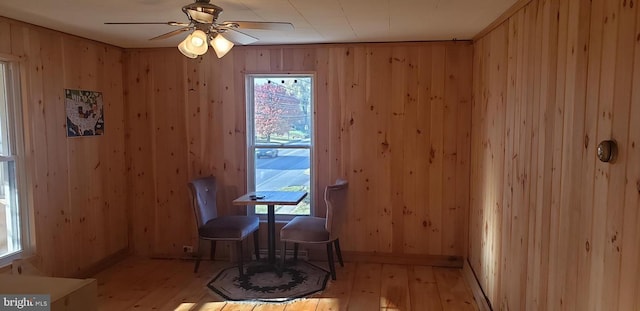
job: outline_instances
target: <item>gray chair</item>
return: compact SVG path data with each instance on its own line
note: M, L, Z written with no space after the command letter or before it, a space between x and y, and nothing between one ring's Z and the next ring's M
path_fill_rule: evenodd
M192 199L192 204L196 219L196 223L199 237L199 243L194 273L198 272L201 256L201 249L200 245L202 240L211 240L211 259L214 259L216 245L216 241L235 241L238 255L238 264L240 277L244 276L243 261L243 251L242 242L249 234L253 233L256 258L259 261L259 249L258 238L259 218L256 216L218 216L216 201L216 181L215 177L206 177L193 180L188 183Z
M344 220L346 204L346 192L348 184L346 180L338 179L335 184L326 187L324 195L327 211L326 218L315 217L311 216L297 216L281 229L280 234L282 245L280 254L286 254L286 242L294 243L294 260L297 260L298 250L299 243L322 244L326 244L328 263L333 281L336 279L336 274L333 256L333 248L334 246L340 265L344 267L342 256L340 249L339 240L338 224ZM285 255L281 256L281 267L284 267L285 261Z

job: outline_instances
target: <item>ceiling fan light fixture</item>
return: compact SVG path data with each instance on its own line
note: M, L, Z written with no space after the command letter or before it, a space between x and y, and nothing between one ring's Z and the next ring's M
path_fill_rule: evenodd
M127 22L105 23L106 24L160 24L172 26L180 26L181 28L174 30L152 38L149 40L157 40L164 39L187 32L192 31L177 47L184 56L191 58L195 58L206 53L210 43L213 47L218 58L225 56L234 46L234 42L238 44L245 45L258 41L258 38L249 35L238 30L239 29L254 29L284 31L294 30L293 24L285 22L243 21L229 21L217 22L218 18L223 11L221 7L211 4L211 0L191 0L195 2L186 5L182 7L182 11L186 14L189 20L189 23L175 22Z
M186 39L181 42L178 46L179 51L185 56L191 58L197 58L198 55L192 52L187 45L187 42L191 39L191 35L189 35Z
M211 45L213 48L218 58L222 58L224 56L233 48L234 44L234 43L225 38L222 34L218 33L211 41Z
M197 55L202 55L206 53L208 49L207 36L203 31L199 30L195 30L189 37L187 37L188 41L186 43L188 50Z

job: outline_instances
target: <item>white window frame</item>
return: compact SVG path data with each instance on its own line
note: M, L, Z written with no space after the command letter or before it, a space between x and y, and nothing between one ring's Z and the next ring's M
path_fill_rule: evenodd
M246 102L245 106L247 111L246 116L247 140L246 146L247 148L247 192L255 191L255 157L255 149L261 147L256 145L255 139L254 116L255 109L254 104L254 79L259 78L271 78L281 77L294 78L298 77L311 79L310 118L310 142L309 146L303 145L293 145L277 146L277 149L309 149L310 173L310 184L308 194L310 201L309 217L315 215L314 210L314 196L315 182L314 161L315 129L314 123L315 99L316 95L315 90L316 77L314 73L270 73L266 74L254 73L245 75L245 86ZM299 215L287 214L275 214L276 221L288 221ZM255 214L255 206L247 206L247 215L258 215L261 220L267 220L267 214ZM273 148L273 146L266 146L263 148Z
M0 61L6 68L5 80L6 88L6 102L7 106L0 109L0 112L6 108L7 116L7 125L10 155L0 155L0 162L13 162L17 196L16 195L17 212L20 218L18 223L20 234L20 250L0 257L0 267L10 264L12 261L29 256L33 253L35 243L34 243L30 225L32 217L32 211L29 209L26 176L26 170L22 110L23 105L21 87L21 75L25 74L21 70L20 63L17 59L0 56Z

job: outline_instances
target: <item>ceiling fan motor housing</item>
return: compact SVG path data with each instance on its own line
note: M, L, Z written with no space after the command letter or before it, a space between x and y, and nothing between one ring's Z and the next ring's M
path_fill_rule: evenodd
M205 23L210 24L215 22L223 10L221 7L208 3L211 1L209 0L196 0L196 2L191 4L186 5L182 7L182 11L187 15L190 20L200 23Z

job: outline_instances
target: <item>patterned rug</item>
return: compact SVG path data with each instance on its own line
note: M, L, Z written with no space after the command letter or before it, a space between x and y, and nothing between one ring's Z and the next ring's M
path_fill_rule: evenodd
M288 263L280 278L274 269L266 264L253 262L246 265L244 279L239 279L237 266L230 267L223 270L207 284L210 289L226 300L240 301L283 302L303 297L324 290L329 277L329 272L307 262L299 260L295 263Z

